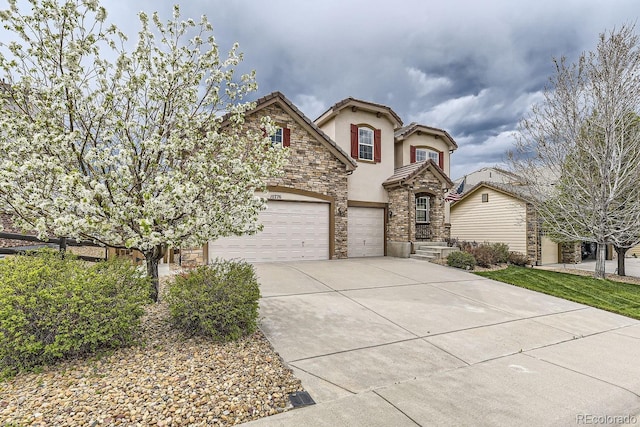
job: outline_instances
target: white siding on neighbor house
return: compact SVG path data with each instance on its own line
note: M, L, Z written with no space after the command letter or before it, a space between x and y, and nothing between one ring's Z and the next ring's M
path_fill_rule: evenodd
M452 206L450 215L451 221L451 237L467 241L498 243L504 243L508 245L510 250L526 254L526 206L524 202L500 192L486 188L480 188L472 194ZM488 202L482 202L482 194L488 194Z
M635 257L640 257L640 245L639 245L630 249L626 252L625 257Z

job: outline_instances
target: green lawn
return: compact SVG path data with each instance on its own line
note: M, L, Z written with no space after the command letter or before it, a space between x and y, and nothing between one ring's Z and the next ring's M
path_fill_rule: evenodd
M528 268L510 266L503 270L480 272L475 274L488 278L555 296L637 319L640 319L640 286L607 280L599 280L592 277L582 276Z

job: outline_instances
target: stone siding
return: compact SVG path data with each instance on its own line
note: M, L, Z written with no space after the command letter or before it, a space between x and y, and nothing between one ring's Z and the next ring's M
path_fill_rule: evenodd
M429 217L430 223L431 241L446 241L449 236L448 230L445 226L445 202L444 200L441 181L427 169L421 176L414 179L412 183L413 187L411 202L411 234L414 238L411 240L415 240L415 194L426 193L430 195L429 206Z
M389 209L392 213L388 222L387 239L391 242L415 242L415 205L416 195L427 193L430 197L429 212L431 241L447 241L450 236L450 225L445 224L445 204L440 180L433 175L430 171L426 170L421 177L417 177L411 184L411 188L403 187L396 187L388 190L389 200Z
M408 200L410 193L408 189L401 187L397 187L388 191L390 217L387 223L387 240L394 242L407 242L411 240L409 237L409 220L408 220L410 213Z
M538 216L536 211L532 204L527 203L526 208L526 222L527 256L531 265L537 265L541 264L542 257L541 250L541 229Z
M561 263L574 264L581 263L582 259L581 242L565 242L560 244L561 252Z

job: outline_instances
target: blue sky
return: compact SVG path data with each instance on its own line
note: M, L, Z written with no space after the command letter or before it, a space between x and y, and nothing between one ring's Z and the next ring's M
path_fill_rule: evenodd
M413 121L447 130L460 146L452 157L451 177L456 178L481 167L500 164L512 142L518 121L541 96L542 91L553 71L553 58L564 56L573 62L582 51L594 49L600 32L636 22L640 9L637 0L548 0L526 1L500 0L403 0L379 2L368 0L189 0L182 3L182 16L196 18L205 13L213 25L217 41L225 51L237 40L245 58L240 71L256 70L259 87L256 98L277 90L282 92L313 120L335 102L350 96L387 105L396 111L406 124ZM169 16L174 2L145 0L102 0L110 19L133 38L138 28L136 13L142 10Z

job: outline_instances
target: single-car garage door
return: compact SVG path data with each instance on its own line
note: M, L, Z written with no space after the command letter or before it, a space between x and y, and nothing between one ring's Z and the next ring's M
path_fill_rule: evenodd
M303 260L322 260L329 259L329 203L320 203L285 201L269 201L266 210L260 213L259 221L263 226L263 231L255 235L249 236L237 236L222 238L209 242L209 260L213 261L217 257L226 259L241 258L251 262Z
M348 207L348 257L384 256L384 209L380 208Z
M554 264L559 262L559 258L558 243L554 242L546 236L542 236L541 245L541 261L542 265L549 264Z

